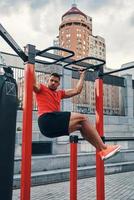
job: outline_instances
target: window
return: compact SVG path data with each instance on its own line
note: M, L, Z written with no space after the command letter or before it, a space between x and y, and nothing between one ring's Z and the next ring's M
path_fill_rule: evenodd
M66 34L66 36L68 39L71 35L72 34Z
M79 33L77 33L77 37L81 37L81 34Z

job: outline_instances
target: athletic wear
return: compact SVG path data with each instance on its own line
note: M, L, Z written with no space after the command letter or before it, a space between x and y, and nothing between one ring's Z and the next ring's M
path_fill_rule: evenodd
M107 149L105 149L99 152L99 154L102 160L108 159L109 158L114 155L118 152L120 151L121 146L119 145L109 145L108 144Z
M61 99L63 99L65 95L65 91L63 90L61 90L53 91L44 85L42 84L40 84L40 91L39 93L35 93L38 106L38 116L41 116L42 114L56 111L60 111L60 103Z
M52 137L57 137L65 135L69 135L68 128L69 127L70 115L72 113L68 112L53 112L49 113L46 113L40 116L39 115L38 122L38 123L41 133L47 137L54 138Z
M38 119L38 123L41 133L47 137L54 138L52 137L57 137L65 135L69 135L69 131L68 130L70 118L71 113L69 112L60 112L60 105L61 99L63 99L65 95L65 91L64 90L60 90L54 91L42 84L40 84L40 91L39 93L35 93L37 102L38 110L38 114L39 118Z

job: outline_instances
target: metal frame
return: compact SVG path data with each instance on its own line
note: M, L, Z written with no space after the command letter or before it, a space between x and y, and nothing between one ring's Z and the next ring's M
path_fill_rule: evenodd
M105 72L102 74L99 75L102 76L103 76L111 74L118 72L123 71L134 68L134 65L127 67L115 70L114 70L110 72Z
M134 137L106 137L102 138L104 142L117 141L134 141Z
M101 137L104 142L118 141L134 141L134 137L108 137L102 136L104 137ZM78 141L85 141L85 139L83 138L78 138Z
M63 66L64 68L72 71L77 71L80 69L78 68L70 66L72 65L81 64L82 61L89 60L93 60L98 61L101 63L94 65L96 64L91 64L87 63L87 65L82 67L84 67L84 70L88 70L93 69L91 70L96 70L100 67L104 65L106 63L105 60L100 59L95 57L87 56L89 57L84 57L84 58L77 60L71 62L73 63L69 63Z
M62 51L69 54L68 56L64 57L59 57L59 59L54 60L56 61L50 62L46 62L44 63L50 65L51 64L55 64L59 62L63 62L64 60L69 58L75 55L73 51L63 48L59 47L52 46L54 47L50 47L41 51L36 50L36 56L40 56L45 57L45 52L47 52L51 50L55 50ZM41 61L37 60L35 61L39 63ZM42 61L41 62L42 64Z

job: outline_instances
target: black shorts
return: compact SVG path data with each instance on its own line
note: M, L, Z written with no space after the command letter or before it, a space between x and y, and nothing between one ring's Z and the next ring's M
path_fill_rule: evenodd
M46 113L42 115L38 118L38 122L39 128L42 134L46 136L46 137L55 138L53 137L58 137L62 136L69 135L69 130L68 132L70 118L71 112L53 112L49 113Z

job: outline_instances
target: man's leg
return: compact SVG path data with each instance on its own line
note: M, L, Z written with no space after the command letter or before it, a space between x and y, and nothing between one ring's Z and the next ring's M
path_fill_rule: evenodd
M121 146L119 145L105 145L99 135L97 131L89 121L87 117L85 115L77 113L71 113L69 125L69 133L74 132L72 131L80 130L81 133L84 138L90 143L99 151L99 155L100 155L102 159L106 159L110 157L120 150Z
M74 131L79 130L84 138L96 148L96 149L101 150L106 149L106 145L104 144L95 128L93 126L85 115L77 113L71 113L69 127L69 131L70 133Z

